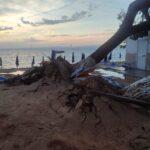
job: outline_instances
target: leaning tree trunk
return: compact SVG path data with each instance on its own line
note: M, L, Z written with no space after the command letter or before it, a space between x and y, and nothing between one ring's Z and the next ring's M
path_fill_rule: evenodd
M84 60L74 65L75 70L82 66L86 69L94 66L102 60L116 47L127 38L132 35L134 34L138 34L150 30L150 22L148 10L150 6L150 0L137 0L130 4L128 11L124 20L118 31L105 43L100 47L92 54ZM144 10L143 14L145 15L146 21L142 23L137 25L133 25L135 18L138 12Z
M40 79L44 76L54 78L54 80L58 79L60 80L62 79L66 81L70 81L75 77L80 76L84 76L86 75L95 68L94 66L103 59L117 46L128 37L131 35L136 34L142 33L146 31L146 32L150 30L150 19L148 9L149 11L150 4L150 0L135 0L134 2L129 5L128 11L124 20L118 31L105 43L100 47L92 54L84 60L74 65L72 65L67 62L63 59L60 58L55 61L54 59L50 64L43 64L43 66L40 70L38 69L34 69L29 72L22 75L19 79L17 78L14 79L13 82L22 82L26 84L29 84ZM137 25L133 25L136 16L139 11L143 12L145 16L146 21L143 22ZM12 84L12 80L8 80L11 82ZM71 80L70 78L71 75Z

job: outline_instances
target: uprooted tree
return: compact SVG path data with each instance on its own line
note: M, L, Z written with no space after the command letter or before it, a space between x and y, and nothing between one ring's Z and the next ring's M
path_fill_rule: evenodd
M132 35L143 34L141 33L148 32L150 29L150 16L149 12L150 4L150 0L136 0L130 4L128 10L124 19L120 27L116 33L106 42L101 46L92 54L83 61L80 62L75 65L77 67L84 65L85 68L91 67L98 63L102 60L116 47L127 38ZM143 21L138 24L133 24L135 23L135 19L137 15L140 11L142 13L144 17Z
M26 72L21 76L14 79L16 82L16 79L19 83L20 81L24 83L29 84L36 81L46 75L47 76L51 78L56 79L70 80L72 74L72 77L75 76L80 73L85 71L87 68L91 68L101 61L102 60L116 47L127 38L130 36L135 35L142 34L149 31L150 29L150 14L149 10L150 6L150 0L136 0L130 4L127 12L121 25L117 32L107 41L88 57L85 59L73 65L69 64L68 62L61 58L52 61L47 63L43 61L43 66L38 68L32 68ZM138 23L135 23L136 16L141 11L143 20Z
M10 85L18 84L22 83L26 84L30 84L37 81L37 80L41 79L37 87L34 91L35 93L41 86L48 85L48 82L51 81L56 84L65 81L65 83L71 82L72 76L76 77L77 74L84 75L93 69L95 65L103 59L117 46L129 36L138 34L142 34L150 30L150 16L149 14L150 0L137 0L130 4L124 20L118 31L105 43L100 47L92 54L84 60L72 65L68 62L63 59L64 58L59 57L56 59L51 59L51 61L45 62L47 61L42 62L42 67L35 67L28 70L22 75L7 80L6 83ZM69 93L67 98L68 100L66 104L72 109L80 105L80 107L86 119L86 108L88 107L90 111L94 110L94 114L96 118L98 118L96 105L94 103L94 99L97 95L101 98L103 96L108 97L117 101L136 104L143 106L149 107L150 105L149 101L150 97L149 86L150 84L149 79L150 77L140 81L130 86L125 89L118 88L118 83L116 83L111 80L100 77L91 77L84 80L80 80L80 82L73 82L76 84L72 84L73 88L69 89ZM135 20L136 16L140 10L146 18L141 20L143 21L135 25ZM141 84L141 82L147 84ZM137 86L139 87L137 91ZM100 121L97 122L100 123Z

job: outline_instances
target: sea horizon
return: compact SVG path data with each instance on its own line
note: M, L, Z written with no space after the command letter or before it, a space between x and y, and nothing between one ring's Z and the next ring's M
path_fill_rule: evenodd
M19 58L19 66L20 68L24 68L31 67L33 56L35 57L35 62L34 66L39 66L42 61L42 60L44 56L44 60L49 60L49 58L51 55L51 51L54 50L61 50L65 52L56 56L66 57L65 58L68 62L72 63L72 54L74 51L75 59L74 63L75 63L81 60L81 56L83 52L85 55L85 57L87 57L95 51L98 47L99 46L94 45L92 45L88 46L64 46L46 47L40 47L34 48L36 47L26 48L14 48L0 49L0 56L2 59L3 65L3 69L8 69L17 67L15 63L17 55ZM120 49L122 48L118 47L112 52L112 60L115 61L123 61L125 60L125 56L126 54L125 49ZM120 55L121 53L121 57L120 59Z

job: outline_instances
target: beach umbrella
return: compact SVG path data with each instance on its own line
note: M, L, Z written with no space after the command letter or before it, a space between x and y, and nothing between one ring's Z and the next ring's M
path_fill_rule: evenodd
M54 60L55 60L56 54L55 50L52 50L51 55L51 59Z
M16 56L16 66L18 69L19 65L19 58L20 57Z
M35 57L33 55L32 64L31 63L32 67L34 66L35 62Z
M72 54L72 63L76 62L75 61L74 51Z
M45 60L43 55L42 60L43 63Z
M111 52L108 58L110 61L112 58L112 54Z
M81 60L84 60L85 58L85 53L82 53Z
M122 57L121 52L119 55L120 60Z
M2 69L2 58L0 56L0 65Z

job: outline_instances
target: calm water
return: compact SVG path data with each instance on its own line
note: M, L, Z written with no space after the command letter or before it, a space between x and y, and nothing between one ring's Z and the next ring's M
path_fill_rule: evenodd
M3 68L6 69L10 68L14 68L16 67L15 63L16 57L17 55L19 58L19 68L31 67L32 57L35 56L35 66L39 66L39 64L42 60L43 55L46 61L47 60L49 59L47 57L51 56L51 52L52 48L38 48L36 49L4 49L0 49L0 57L2 58L3 64ZM65 56L66 60L67 60L70 62L71 62L72 56L72 52L74 52L75 56L75 62L80 61L81 59L81 54L84 53L85 53L86 56L88 56L93 52L95 51L97 47L93 46L89 47L62 47L56 48L54 49L61 50L65 51L65 53L60 55L63 57ZM115 49L112 54L112 61L124 61L125 59L126 52L125 49L120 49L119 47ZM120 56L120 52L121 54L121 59Z

